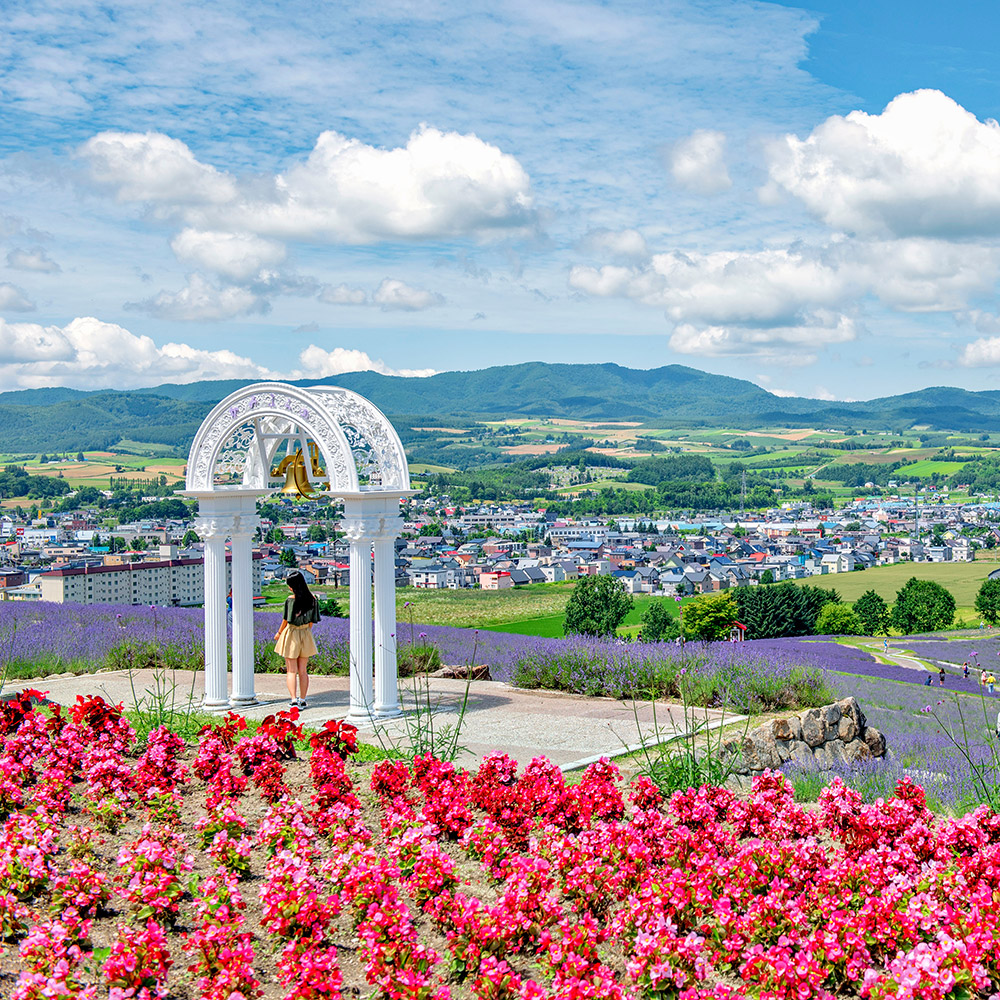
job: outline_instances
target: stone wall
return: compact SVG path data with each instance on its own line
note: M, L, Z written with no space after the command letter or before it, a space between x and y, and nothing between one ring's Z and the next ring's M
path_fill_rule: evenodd
M743 739L724 742L722 749L724 755L739 755L734 767L734 774L750 779L768 768L776 769L788 761L798 762L804 769L830 770L839 765L849 765L886 755L885 739L877 729L867 726L866 719L856 699L851 697L820 708L813 708L786 719L773 720L749 732Z

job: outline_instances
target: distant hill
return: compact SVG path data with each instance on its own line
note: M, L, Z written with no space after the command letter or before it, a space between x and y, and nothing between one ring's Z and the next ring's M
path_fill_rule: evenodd
M675 365L640 371L612 364L578 365L531 362L467 372L447 372L423 379L358 372L323 379L298 381L296 385L339 385L365 395L390 416L447 417L551 416L587 420L635 420L652 425L726 426L737 428L808 425L835 428L908 429L914 426L967 433L1000 431L1000 391L971 392L953 387L935 387L901 395L861 402L839 403L774 395L750 382ZM106 448L123 438L187 447L203 417L216 402L250 380L228 380L162 385L148 389L128 391L47 388L0 393L0 420L7 452L64 451Z

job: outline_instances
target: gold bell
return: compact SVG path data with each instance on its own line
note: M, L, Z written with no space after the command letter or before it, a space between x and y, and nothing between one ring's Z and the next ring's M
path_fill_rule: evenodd
M280 492L286 495L309 497L314 492L309 479L302 450L298 449L293 455L286 456L277 467L271 470L271 477L276 478L285 473L285 482Z

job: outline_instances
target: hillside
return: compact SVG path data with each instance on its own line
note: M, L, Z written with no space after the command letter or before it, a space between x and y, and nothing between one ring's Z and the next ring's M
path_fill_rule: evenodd
M864 402L838 403L774 395L750 382L675 365L639 371L612 364L569 365L532 362L467 372L447 372L423 379L360 372L296 383L339 385L367 396L390 416L406 415L420 418L544 416L581 420L636 421L648 426L735 427L810 425L846 429L908 429L918 425L933 430L972 433L1000 431L1000 391L973 392L944 386ZM10 451L68 450L106 448L122 438L187 447L201 419L217 401L247 381L227 380L163 385L140 391L85 391L51 388L0 393L0 417Z

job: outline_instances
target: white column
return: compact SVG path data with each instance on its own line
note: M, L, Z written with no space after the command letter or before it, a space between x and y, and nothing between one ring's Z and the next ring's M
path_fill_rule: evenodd
M401 715L399 702L396 645L395 552L394 542L403 523L399 517L379 518L379 529L374 537L374 575L375 671L374 704L375 716L382 718Z
M371 560L372 545L367 523L363 518L344 521L350 545L350 604L349 608L350 626L350 705L348 719L369 720L373 713L373 688Z
M226 532L229 520L212 517L198 522L196 529L204 541L204 605L205 627L205 691L203 707L210 710L219 710L228 707L227 672L226 570L225 550Z
M234 518L232 535L232 553L231 576L232 580L233 666L233 689L231 703L235 708L257 704L254 687L254 673L252 567L252 540L258 518L251 515L242 514Z

